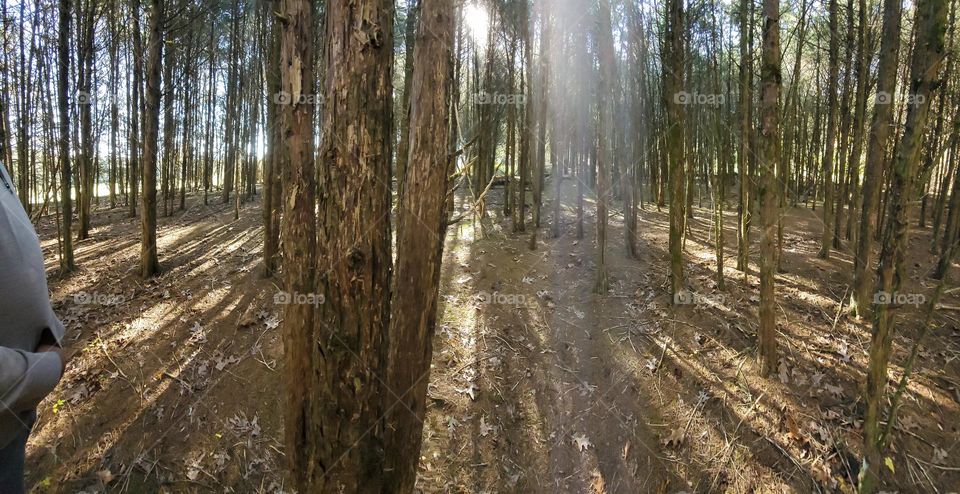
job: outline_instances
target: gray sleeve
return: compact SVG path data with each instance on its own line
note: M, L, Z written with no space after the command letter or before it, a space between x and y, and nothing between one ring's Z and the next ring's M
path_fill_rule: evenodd
M0 347L0 407L19 413L34 409L45 396L56 386L61 376L61 362L58 354L47 352L34 353L11 349L6 347Z

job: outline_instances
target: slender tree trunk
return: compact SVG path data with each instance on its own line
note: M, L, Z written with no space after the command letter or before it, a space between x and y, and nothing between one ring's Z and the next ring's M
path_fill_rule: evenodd
M236 120L240 90L239 63L241 59L240 48L240 29L241 21L240 2L236 2L232 11L231 18L230 54L226 87L227 91L224 124L224 158L222 180L221 200L222 204L228 204L230 200L230 195L234 187L236 169L236 150L237 144L236 133L239 129Z
M824 198L822 213L823 226L820 249L817 256L822 259L828 258L833 241L833 231L832 226L833 214L832 210L834 199L833 169L835 152L835 135L837 131L838 105L837 89L838 83L839 59L838 0L829 0L829 27L830 37L829 46L827 91L828 107L827 127L824 135L826 140L822 165Z
M156 180L158 149L160 102L161 90L160 71L162 63L163 34L161 26L163 25L163 0L151 0L150 31L146 68L146 109L144 117L142 164L141 219L141 248L140 271L143 278L152 277L160 271L157 250L156 236L157 224L157 188Z
M404 68L403 91L400 109L399 128L399 139L397 145L395 172L397 183L397 191L398 202L402 200L405 172L407 164L409 146L410 90L413 68L413 61L415 41L415 32L418 22L418 18L420 11L419 0L407 0L407 13L404 32Z
M131 90L131 101L129 114L130 122L130 129L129 136L130 144L128 170L128 181L129 191L128 196L129 216L134 219L137 211L140 169L139 158L141 148L140 139L141 102L140 102L143 68L142 58L143 54L140 25L140 0L131 0L132 30L134 63L133 64L133 86Z
M760 293L758 341L760 364L760 375L766 377L777 368L775 274L777 267L777 222L779 215L779 185L776 178L776 171L780 158L780 110L779 106L781 75L780 46L779 0L763 0L763 48L761 72L760 126L758 161L761 176L758 191L760 221L763 232L761 237L759 274L760 282Z
M109 52L110 62L110 153L109 176L109 196L110 210L117 207L117 185L119 170L119 162L118 157L119 153L118 144L119 115L117 87L119 76L119 61L118 56L119 44L117 24L117 5L120 0L110 0L109 34L111 38Z
M72 216L71 181L72 177L70 155L70 116L68 100L70 65L70 55L69 45L71 17L71 0L59 0L58 50L58 62L59 66L58 81L59 134L60 171L61 187L61 209L62 254L60 267L63 274L76 270L72 240Z
M279 266L279 224L280 218L278 213L280 201L279 194L273 194L280 175L279 171L284 153L281 130L282 109L275 101L275 97L280 91L280 43L281 23L269 10L266 4L261 5L261 19L268 23L269 40L265 45L266 55L262 58L267 92L266 121L266 152L264 158L263 189L264 257L264 277L273 276Z
M674 303L678 303L678 298L685 285L682 252L682 239L685 221L684 207L685 163L684 111L679 96L684 87L685 49L683 32L686 25L683 8L683 0L669 0L667 6L666 31L663 62L664 72L664 95L667 111L667 153L669 161L670 196L670 212L669 240L671 293Z
M781 184L779 192L779 201L781 212L785 206L790 193L791 163L793 156L793 150L803 146L799 142L798 122L800 110L800 85L802 74L801 66L807 23L808 1L804 0L801 9L798 30L798 37L792 74L793 78L789 87L785 109L786 114L783 135L782 157L778 177ZM783 214L778 217L777 247L778 259L777 271L782 271L783 231ZM800 168L798 163L795 168Z
M893 120L892 95L896 94L896 84L898 65L898 56L900 40L901 0L884 0L883 27L877 76L877 94L870 131L862 192L861 216L856 253L854 257L854 272L851 308L857 315L863 317L869 314L872 297L871 292L873 285L873 259L874 237L876 228L875 218L884 216L876 214L883 173L883 165Z
M89 1L80 0L77 4L77 26L78 44L77 48L78 112L80 134L79 184L79 211L77 239L82 240L89 238L92 197L95 193L94 188L94 146L92 128L92 91L94 44L94 11L97 7Z
M170 205L172 173L173 168L172 163L175 157L174 148L175 129L174 114L174 104L175 86L173 76L173 70L176 63L173 50L168 48L163 64L162 73L164 88L162 95L163 105L163 148L161 165L161 193L163 204L163 215L168 217L171 213L171 203Z
M628 30L629 70L632 84L631 99L631 121L633 141L628 172L624 178L629 182L624 189L626 193L624 204L625 225L624 232L627 255L632 258L638 258L637 245L637 205L639 182L638 171L646 151L645 147L647 134L644 124L644 100L646 89L644 85L645 79L643 72L646 61L642 55L642 45L644 38L643 26L638 7L629 1L627 5Z
M595 293L606 294L609 289L609 281L606 263L606 250L607 210L610 192L610 180L609 173L612 161L613 105L614 91L616 86L614 62L614 53L609 0L599 0L598 23L598 40L600 78L598 101L599 109L597 135L599 143L597 157L597 235L598 239L597 276L594 287Z
M859 219L860 191L860 176L859 171L863 149L864 137L864 126L866 115L868 74L867 31L867 9L866 0L858 0L859 9L857 41L858 48L856 74L857 82L854 125L851 153L847 163L850 168L850 198L846 229L846 236L851 242L851 249L856 253L858 237L854 226Z
M751 114L752 96L751 83L752 47L749 41L753 38L747 34L751 29L749 13L749 0L741 0L739 8L740 31L739 106L738 112L740 137L740 148L738 154L739 192L738 219L738 238L737 269L743 272L746 280L749 262L751 212L750 207L750 186L751 178L748 172L748 163L750 154Z
M904 278L904 260L909 239L909 223L910 201L913 196L917 167L934 91L938 90L942 82L939 74L945 54L944 40L947 3L941 0L920 0L916 5L916 42L912 55L908 96L913 103L908 106L905 126L892 169L892 185L890 191L889 226L885 228L878 273L881 290L886 294L875 307L873 330L869 354L869 365L864 393L866 408L864 419L864 446L865 458L860 477L860 493L870 494L878 487L882 465L882 439L880 433L881 407L888 378L887 369L892 343L893 308L889 304L897 296Z
M841 250L841 229L844 222L844 207L847 202L848 186L848 175L847 168L849 155L846 151L849 147L851 118L850 105L851 95L855 92L855 88L850 88L854 69L854 18L855 14L853 0L847 0L847 19L845 45L844 75L841 90L839 125L839 142L837 155L838 165L836 176L838 181L836 199L834 207L834 216L832 245L834 249Z

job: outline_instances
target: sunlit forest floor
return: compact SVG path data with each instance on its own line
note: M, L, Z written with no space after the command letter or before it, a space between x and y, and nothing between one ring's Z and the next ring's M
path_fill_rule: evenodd
M596 266L593 199L586 198L584 238L577 240L575 180L565 179L560 238L552 238L549 191L535 250L529 250L529 233L513 234L510 220L502 218L502 189L494 189L483 222L467 219L449 228L441 286L441 301L419 483L424 492L850 492L858 467L862 408L859 389L866 365L870 326L847 317L844 303L853 267L849 252L836 253L828 261L815 258L820 235L819 211L787 208L782 274L777 277L780 367L773 379L758 379L754 353L758 295L755 263L746 278L735 268L736 216L726 216L726 290L717 292L709 210L696 208L685 246L690 289L702 296L700 304L670 307L666 214L647 204L640 214L639 260L625 258L620 213L611 214L607 256L612 288L606 297L593 294ZM282 306L273 303L281 282L260 277L261 237L259 202L246 203L237 222L231 205L203 206L201 197L189 197L187 212L160 219L159 246L164 274L146 283L137 277L139 223L121 209L97 211L91 239L76 244L79 273L61 281L56 271L56 228L51 217L40 224L56 310L68 328L67 347L76 355L62 383L42 404L28 451L28 484L38 492L271 492L292 491L284 480L281 412ZM948 492L960 489L960 333L960 302L953 292L934 318L935 329L925 344L890 448L891 486L907 492ZM934 258L929 252L930 230L913 228L904 292L931 293ZM896 381L919 324L922 308L900 308L891 369Z

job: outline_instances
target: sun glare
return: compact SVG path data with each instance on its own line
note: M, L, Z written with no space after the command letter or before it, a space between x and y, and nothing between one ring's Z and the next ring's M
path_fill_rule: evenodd
M481 46L486 44L489 26L489 15L485 8L475 3L468 4L464 11L464 21L467 26L471 36L476 43Z

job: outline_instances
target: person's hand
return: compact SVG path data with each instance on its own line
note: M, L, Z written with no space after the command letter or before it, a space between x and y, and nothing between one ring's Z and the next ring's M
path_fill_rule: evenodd
M36 353L42 353L46 352L55 353L58 357L60 361L61 365L61 375L63 375L65 371L67 360L66 356L63 350L60 346L46 344L42 344L36 348Z

